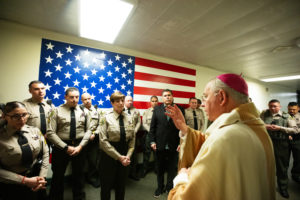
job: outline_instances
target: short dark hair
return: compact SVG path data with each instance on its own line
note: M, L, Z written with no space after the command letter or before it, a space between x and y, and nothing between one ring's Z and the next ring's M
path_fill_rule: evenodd
M30 89L33 84L42 84L44 83L38 80L34 80L30 82L28 86L29 88Z
M197 103L200 104L202 104L202 101L199 99L197 99Z
M158 97L154 95L150 97L150 101L153 99L151 98L156 98L158 101Z
M297 102L289 102L288 107L293 106L299 106Z
M120 99L124 100L125 99L125 95L118 91L116 92L114 92L110 97L110 102L113 103L115 102L113 101L122 100Z
M5 103L7 104L4 106L3 112L6 116L6 114L11 112L12 111L17 108L24 108L26 109L25 105L21 102L16 101L12 101L12 102Z
M168 89L164 89L162 92L162 96L164 92L168 92L172 94L173 97L173 93L172 90Z
M198 99L194 97L190 97L189 100L189 102L194 99L196 100Z
M68 92L77 91L79 92L78 88L74 87L69 87L65 92L65 96L66 96L70 93Z
M270 100L268 104L273 103L279 103L280 105L280 101L276 99L271 99L273 100Z

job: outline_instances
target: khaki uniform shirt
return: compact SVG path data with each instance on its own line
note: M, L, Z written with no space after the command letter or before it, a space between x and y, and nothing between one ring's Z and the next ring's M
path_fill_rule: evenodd
M147 109L143 114L143 125L144 129L148 132L150 131L150 126L153 114L153 110L155 110L151 107Z
M288 119L288 122L287 127L283 127L283 126L280 127L280 131L287 134L296 134L298 131L297 125L295 119L294 121L290 115ZM282 117L283 115L282 111L277 112L279 113L273 114L272 115L273 119L278 119ZM265 112L268 110L264 110L261 114L260 117L265 123ZM269 112L270 114L272 113L270 112Z
M293 116L291 116L293 120L295 120L298 130L297 134L298 133L300 132L300 113L298 113Z
M69 107L65 103L56 109L52 111L48 118L47 139L52 142L55 146L62 149L68 145L63 141L71 141L70 136L71 111ZM84 146L87 144L92 133L90 127L93 127L95 122L90 115L86 113L77 105L75 108L76 128L76 140L81 139L80 146Z
M90 131L91 129L92 134L98 134L98 132L96 131L99 124L100 114L101 113L103 112L99 109L97 109L93 106L92 105L89 109L85 107L84 108L85 113L86 113L90 116L91 120L92 121L93 121L91 125L89 125L90 127Z
M205 119L204 114L202 109L195 109L196 114L197 118L198 130L203 131L204 129L205 123ZM192 108L189 108L185 109L185 119L188 126L194 129L194 119L193 110Z
M135 128L134 133L135 131L135 135L137 133L141 126L141 120L139 111L136 108L132 107L134 108L130 108L130 112L131 114L128 113L128 108L125 107L124 110L125 108L124 112L130 115L134 121Z
M18 136L15 132L17 131L5 125L0 128L0 182L15 184L21 184L23 176L18 175L23 173L29 170L29 169L23 166L21 161L22 157L22 152L19 144L18 143ZM24 135L27 139L33 155L33 165L37 160L37 158L41 150L43 150L43 159L41 168L39 176L46 177L48 168L49 158L48 147L43 136L40 131L35 127L24 125L21 129L21 131L24 131Z
M28 125L36 127L40 129L41 127L40 113L39 109L40 107L38 103L34 99L30 98L23 101L23 102L25 105L28 113L30 114L28 119L27 122ZM46 101L47 100L44 100L41 102L45 112L45 115L46 119L47 119L49 115L55 107L53 104L49 105Z
M119 114L113 110L110 110L105 116L100 119L99 134L100 148L110 156L116 160L118 160L121 155L110 143L111 142L119 142L120 140ZM131 117L131 116L123 112L121 114L123 115L126 137L126 141L128 144L128 151L126 155L130 157L132 154L134 150L135 142L134 121Z

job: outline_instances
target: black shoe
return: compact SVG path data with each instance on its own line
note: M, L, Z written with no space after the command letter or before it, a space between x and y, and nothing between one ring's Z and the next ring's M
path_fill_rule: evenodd
M95 188L99 188L100 186L100 180L96 180L98 181L94 181L90 184Z
M279 193L280 193L282 197L287 198L289 198L289 195L287 189L280 189L279 187Z
M136 181L139 181L139 177L138 177L135 175L129 175L129 178Z
M100 186L100 180L89 180L88 178L87 182L91 185L96 188L99 188Z
M296 182L300 184L300 176L292 176L292 179Z
M155 191L154 196L154 198L159 198L162 193L163 195L163 191L161 189L157 188Z
M145 178L146 174L147 175L146 171L143 170L141 174L141 178Z
M143 170L141 176L141 178L145 178L147 174L148 172L149 174L149 170Z

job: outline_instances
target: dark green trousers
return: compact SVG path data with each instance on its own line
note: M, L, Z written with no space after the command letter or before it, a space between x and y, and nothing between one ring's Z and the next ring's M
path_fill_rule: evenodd
M115 189L115 200L124 200L125 196L125 185L127 177L128 171L128 166L123 166L120 161L114 159L108 155L103 151L101 153L100 161L101 165L99 166L100 170L100 180L101 190L100 194L101 200L110 200L111 198L111 190ZM111 145L114 146L117 151L122 155L126 155L128 148L128 144L123 144L120 142L110 142Z
M97 135L94 139L94 140L89 142L86 147L87 168L86 177L89 181L99 181L100 177L99 176L100 155L99 142L99 136Z
M72 186L73 200L84 200L85 198L84 186L85 182L84 175L84 164L86 157L86 152L84 148L82 150L78 155L72 157L62 150L55 147L54 146L52 154L52 169L53 173L49 197L50 200L64 200L64 175L69 162L71 162L72 166Z
M287 189L288 187L288 173L287 173L289 165L290 156L289 143L288 139L272 139L275 157L276 165L276 171L277 181L278 187L279 187L283 190Z
M300 177L300 138L298 139L296 139L289 141L290 153L292 153L293 158L294 162L293 160L293 166L291 172L292 176L295 177Z

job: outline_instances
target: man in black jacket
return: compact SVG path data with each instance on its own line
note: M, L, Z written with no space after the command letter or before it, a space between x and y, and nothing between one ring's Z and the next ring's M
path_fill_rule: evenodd
M162 93L162 98L163 104L154 108L152 120L151 122L149 135L151 144L151 148L156 152L157 164L157 184L158 186L153 197L158 198L166 189L168 193L173 187L173 180L176 175L177 171L178 153L179 139L179 130L175 126L171 118L165 115L165 107L169 105L173 105L173 94L171 90L165 89ZM165 189L164 187L164 172L167 171L167 181ZM181 110L184 115L184 109L178 106Z

